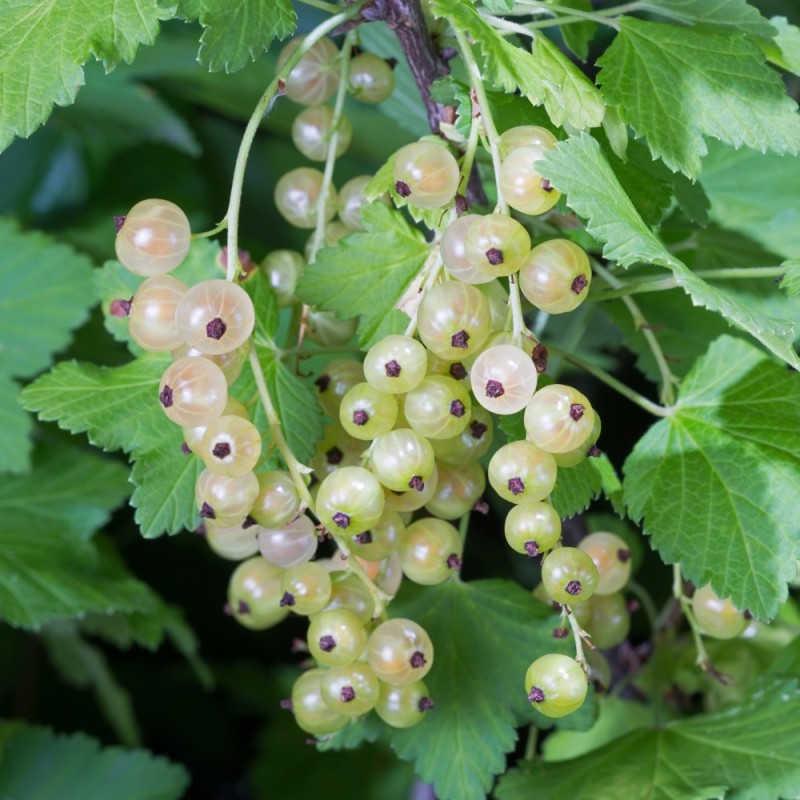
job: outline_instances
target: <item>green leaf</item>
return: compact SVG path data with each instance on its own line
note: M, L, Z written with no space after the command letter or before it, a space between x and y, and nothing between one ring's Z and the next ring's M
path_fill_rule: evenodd
M483 800L491 788L494 776L505 770L507 753L515 747L517 726L531 721L536 712L531 709L524 690L524 673L533 659L563 647L552 635L555 619L548 607L535 600L526 590L507 581L485 580L466 583L452 578L440 586L405 588L391 606L392 615L413 618L427 630L435 647L435 664L425 680L436 706L419 727L392 733L391 745L403 760L415 760L415 771L424 781L432 782L441 800Z
M15 136L27 137L48 118L53 105L65 106L74 102L78 89L84 82L82 65L94 56L110 70L123 61L130 63L141 44L153 44L159 30L159 20L172 18L175 9L151 0L63 0L57 4L26 0L18 0L5 8L0 36L0 73L4 74L0 94L0 151L6 148Z
M0 529L0 603L3 621L13 626L37 630L48 621L78 617L88 613L147 612L154 607L155 597L146 585L131 576L108 547L98 548L94 543L77 541L54 528L48 536L40 535L32 536L24 528L3 525Z
M32 447L30 436L33 426L30 416L24 411L19 403L20 386L8 376L0 372L0 473L21 473L30 469L30 455Z
M684 575L698 585L711 584L720 597L730 597L738 609L749 609L758 619L771 619L787 595L786 582L793 579L800 545L794 505L800 491L800 392L795 375L772 363L765 355L744 341L721 336L684 380L674 414L654 425L638 443L624 465L625 501L633 519L642 520L654 546L668 564L680 562Z
M50 372L42 376L23 391L23 404L28 410L36 412L43 421L56 421L61 428L73 433L86 432L91 443L105 450L144 450L156 447L173 430L172 425L159 407L157 397L160 378L169 361L168 355L149 355L119 367L106 367L74 361L62 361Z
M544 105L554 125L561 127L566 123L579 130L600 125L606 108L596 86L549 40L538 31L534 40L532 53L508 42L483 19L473 5L459 0L433 0L430 7L437 16L447 18L455 29L468 33L472 40L480 46L488 77L498 89L511 93L518 89L534 105Z
M800 181L800 158L757 153L751 150L735 150L719 143L710 142L708 155L703 161L703 171L700 180L711 201L710 217L721 226L747 235L769 250L787 258L795 258L800 252L800 194L796 191ZM747 187L747 193L742 192L742 186Z
M653 712L638 702L627 701L607 694L598 700L598 717L595 724L590 730L584 731L559 730L552 733L543 743L543 759L548 762L560 762L586 754L632 731L647 727L653 723Z
M587 220L587 231L604 245L603 256L626 267L640 260L671 269L678 286L692 298L693 304L721 313L729 323L748 332L778 356L799 370L800 360L792 346L795 334L794 325L784 320L775 320L747 306L717 287L712 287L693 273L680 261L672 255L644 223L602 154L598 144L589 134L582 134L561 143L547 154L541 164L541 173L553 182L555 187L567 195L567 204Z
M431 249L418 232L410 227L397 212L393 212L381 203L373 203L364 210L363 216L366 232L353 234L342 240L338 247L321 250L315 263L306 266L297 287L298 296L305 302L344 318L360 315L359 336L362 346L366 346L374 337L385 316L390 313L423 266Z
M86 257L38 232L23 232L14 221L0 218L0 371L19 377L31 377L51 364L53 354L69 344L71 331L85 321L93 301L91 289L92 264Z
M121 743L131 747L140 744L140 733L130 695L117 681L101 649L82 638L76 625L71 622L51 623L43 630L42 637L51 662L63 681L79 689L93 689L99 706Z
M316 445L323 437L322 411L317 399L317 395L312 383L299 377L277 357L272 349L257 347L257 351L269 392L281 423L282 430L291 451L302 463L309 463L316 450ZM247 368L234 387L242 398L252 397L258 392L251 369ZM259 403L254 413L254 424L262 431L267 429L268 423L263 409Z
M114 800L179 800L188 786L189 778L184 768L143 750L126 750L116 747L101 748L100 742L83 734L58 735L45 728L29 727L14 733L5 744L0 765L0 796L11 798L80 798L84 800L105 800L112 786Z
M780 282L780 288L784 290L789 297L796 297L800 292L800 260L795 259L782 263L785 270Z
M297 16L289 0L241 0L232 4L226 0L178 0L177 16L187 20L197 20L204 27L198 58L199 62L213 72L220 71L235 72L258 58L264 51L268 50L275 38L284 39L292 34L297 26Z
M725 32L689 29L623 17L618 21L620 32L598 63L602 68L598 77L608 104L618 106L623 119L632 126L638 136L646 136L651 152L675 171L680 170L693 179L700 173L700 158L707 153L703 136L713 137L736 147L746 146L761 151L771 150L777 153L797 153L800 146L800 120L796 103L785 94L785 87L779 76L763 63L763 53L756 44Z
M40 447L34 458L34 468L32 473L16 477L6 477L0 484L0 527L24 531L32 538L48 537L55 528L66 537L79 541L89 539L96 530L107 523L112 511L126 499L130 491L125 467L109 458L62 443L46 447Z
M574 467L559 469L556 485L551 496L551 502L561 518L565 519L574 516L584 510L603 492L611 499L619 513L620 506L620 494L621 486L613 466L605 454L598 457L586 459Z
M135 485L130 504L136 509L135 520L145 538L155 538L164 533L172 534L197 528L200 518L194 502L196 481L205 466L201 460L182 451L183 438L180 428L170 424L159 446L142 450L136 449L132 452L133 466L131 473L131 482ZM156 402L150 397L147 402L161 412Z
M131 502L137 509L136 518L145 537L154 537L165 531L171 533L196 527L198 518L194 503L194 483L201 467L200 462L181 453L181 430L168 420L161 409L157 400L159 380L170 359L164 355L148 355L120 367L100 367L89 363L62 362L23 391L23 403L28 410L37 411L41 420L58 422L59 426L73 433L87 432L90 442L106 450L125 450L135 461L132 478L136 487Z
M527 800L532 797L567 797L573 800L715 800L724 797L759 800L796 796L800 790L800 730L795 721L800 708L800 691L797 680L777 680L765 684L745 701L718 712L667 723L660 728L635 731L579 758L551 763L532 762L511 772L501 780L496 795L501 800Z
M643 0L637 4L639 9L651 11L657 15L689 25L700 24L724 29L729 33L740 32L752 37L765 37L770 38L775 35L775 29L760 13L757 9L744 0Z
M789 23L786 17L778 16L770 19L771 24L777 29L778 33L774 40L766 39L759 42L769 60L778 66L796 75L800 74L800 27Z

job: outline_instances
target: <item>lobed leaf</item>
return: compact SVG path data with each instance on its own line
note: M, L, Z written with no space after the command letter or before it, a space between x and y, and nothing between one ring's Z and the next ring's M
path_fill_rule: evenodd
M604 245L603 255L625 267L640 261L655 264L671 270L678 286L691 297L693 304L718 312L730 323L748 332L775 354L799 370L800 360L792 345L795 334L793 322L771 318L741 302L721 289L710 285L689 270L686 265L673 256L645 224L603 155L596 140L585 133L561 143L540 162L542 174L553 182L554 186L567 195L566 203L587 221L587 231Z
M660 728L638 729L580 757L556 762L530 762L511 771L501 779L496 795L501 800L526 800L531 797L568 797L572 800L713 800L727 796L748 800L771 800L775 798L796 796L800 790L800 730L794 721L800 708L800 690L796 679L776 679L765 683L747 699L724 710L667 723Z
M57 3L43 3L36 0L12 0L5 4L0 32L0 151L6 148L16 136L27 137L48 118L54 105L65 106L74 102L78 90L84 82L83 65L92 57L102 61L108 71L122 62L131 62L141 44L153 44L159 30L159 21L173 17L175 6L155 0L61 0Z
M127 750L117 747L102 748L99 742L82 733L58 735L43 727L26 727L14 732L4 744L0 766L0 796L11 798L43 798L48 797L93 799L108 797L111 786L115 800L179 800L188 786L189 778L184 768L143 750Z
M332 312L341 318L350 318L360 314L359 337L363 347L371 342L384 319L392 310L424 265L431 249L418 232L407 224L400 215L380 203L373 203L362 211L366 232L353 234L342 240L336 248L327 248L320 251L315 262L306 266L297 287L298 296L305 302L323 310Z
M736 147L744 146L761 151L796 154L800 148L800 116L795 102L786 95L784 85L777 73L763 63L763 54L758 46L743 37L706 29L698 30L622 17L618 22L621 31L598 63L602 67L598 77L606 102L619 108L621 116L640 136L644 136L654 157L662 158L669 168L695 178L700 173L701 158L707 151L703 136L713 137Z
M268 49L275 39L284 39L294 33L297 26L297 17L290 0L240 0L233 4L226 0L178 0L177 16L187 20L198 20L204 29L200 42L198 61L212 72L222 71L235 72L255 60Z
M747 342L726 336L718 338L685 378L673 413L653 426L638 443L624 465L624 497L632 518L641 521L654 546L667 563L680 562L683 574L698 586L710 583L720 597L730 597L737 608L750 610L759 619L773 618L787 594L786 582L795 578L795 560L800 554L800 531L794 509L800 490L800 390L795 375L781 368Z

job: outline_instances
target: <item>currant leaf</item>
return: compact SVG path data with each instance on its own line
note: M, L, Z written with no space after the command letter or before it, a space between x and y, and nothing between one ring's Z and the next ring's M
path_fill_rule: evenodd
M642 520L654 546L668 564L680 561L684 574L698 586L710 583L719 597L730 597L737 608L750 610L759 619L771 619L787 595L786 582L794 578L796 558L800 555L800 537L793 508L800 486L800 391L795 376L770 361L765 355L745 341L724 336L716 340L683 381L674 413L654 425L638 443L624 465L624 499L633 519Z

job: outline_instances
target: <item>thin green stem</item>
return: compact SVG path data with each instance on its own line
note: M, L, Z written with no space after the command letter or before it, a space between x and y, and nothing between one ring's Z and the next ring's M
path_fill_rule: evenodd
M712 664L704 645L697 621L691 606L691 600L683 593L683 582L679 563L674 563L673 568L673 595L679 603L691 631L697 654L696 663L706 672L714 672Z
M416 332L419 304L426 291L433 286L439 276L444 265L441 255L439 243L439 236L432 246L421 271L418 279L419 283L419 293L418 302L415 304L411 313L409 322L405 331L405 336L413 336ZM451 213L451 219L455 219L455 209Z
M345 99L347 95L352 48L355 42L356 31L352 30L346 36L340 54L340 67L339 82L336 96L326 159L323 174L323 178L316 209L316 222L308 259L308 263L314 263L318 252L324 241L326 222L326 216L325 211L331 189L333 174L337 157L337 147L340 134L340 127L343 116Z
M663 351L654 333L636 302L629 297L621 297L622 301L630 313L635 326L643 335L657 364L661 381L660 401L667 406L672 406L675 402L674 386L678 383L678 379L672 372L667 362ZM607 269L593 259L593 267L595 272L614 289L619 289L623 283Z
M591 643L589 634L583 629L577 621L571 608L567 607L567 618L573 633L576 653L575 660L580 664L587 676L589 675L589 668L584 655L583 648L584 641L590 649L595 649Z
M633 10L638 4L630 4L605 10L604 12L587 12L577 9L553 4L548 2L546 4L537 0L518 0L518 5L524 8L539 10L543 12L553 12L562 14L566 17L576 17L612 27L616 30L619 30L619 26L614 20L609 18L621 14L620 9L627 10Z
M632 389L599 367L548 342L547 346L549 351L557 355L565 361L589 373L632 402L652 414L659 417L667 417L672 415L673 407L665 407L657 404Z
M527 329L524 323L521 302L519 284L515 275L509 275L509 299L508 303L511 310L512 320L512 333L514 344L521 347L522 341L522 337Z
M248 355L248 359L264 410L266 414L272 440L277 447L284 462L292 478L302 503L302 507L313 511L313 503L304 476L310 473L310 469L298 461L292 452L283 434L280 420L272 401L255 347L252 347Z
M468 71L470 83L480 110L481 118L488 139L495 174L497 195L497 210L504 214L508 214L509 210L499 183L499 178L501 162L499 147L499 136L491 114L489 103L484 87L483 77L465 34L458 30L458 26L451 20L451 26L454 30L459 49Z
M680 286L678 280L673 276L662 278L649 278L645 280L620 283L619 287L614 289L591 292L589 297L594 302L602 302L627 297L634 294L639 294L670 290Z
M772 266L768 267L751 267L729 268L710 270L699 270L695 272L695 276L710 280L746 279L751 278L776 278L781 277L785 274L786 268L782 266Z
M533 761L535 757L538 739L538 730L534 724L530 724L528 727L528 731L526 745L523 760L529 762Z
M329 531L342 554L346 558L348 570L359 578L365 586L372 597L375 604L374 617L379 617L383 615L386 603L390 602L393 597L379 589L366 573L359 563L356 557L352 555L348 545L344 537L333 531Z
M227 219L224 219L210 230L191 234L191 239L196 240L205 238L209 238L227 229L228 226Z
M238 237L239 217L244 176L249 155L256 133L264 116L268 114L277 96L280 81L284 80L298 62L313 45L344 22L360 12L362 3L355 3L318 26L308 34L271 81L255 108L245 129L238 151L233 173L229 203L226 218L228 225L226 278L230 281L235 280L240 268L238 253Z
M476 153L479 137L480 127L474 115L471 120L470 131L461 167L460 174L459 188L464 187L464 194L468 184Z

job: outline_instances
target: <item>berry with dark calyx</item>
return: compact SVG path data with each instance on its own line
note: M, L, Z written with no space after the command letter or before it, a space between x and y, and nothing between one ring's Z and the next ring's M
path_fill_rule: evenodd
M406 198L414 206L425 209L433 209L440 208L450 203L455 196L460 180L458 164L444 143L429 141L421 141L402 147L395 155L393 170L396 191L402 197Z
M525 678L525 689L529 701L538 712L549 718L560 718L572 713L582 706L588 690L588 682L584 671L575 659L560 654L549 654L536 659L528 668Z
M548 552L558 543L561 535L561 522L559 516L552 506L544 502L529 502L514 506L507 514L504 527L505 537L510 547L518 553L533 557Z
M435 466L433 449L428 439L410 428L398 428L377 438L372 445L370 464L372 473L383 486L396 492L406 491L410 488L420 490L431 476Z
M560 314L572 311L586 299L592 275L588 257L582 249L567 239L554 239L535 246L520 269L519 280L520 288L524 296L539 309L550 314Z
M385 507L384 511L377 523L368 531L354 536L351 545L351 553L361 559L371 562L379 561L389 556L397 550L406 528L399 513Z
M524 421L527 438L546 451L553 453L567 453L583 445L591 435L595 424L595 413L588 399L581 393L572 387L561 384L552 384L542 388L533 395L526 407Z
M502 415L512 414L523 409L533 396L537 386L538 374L530 358L521 348L508 344L500 344L485 349L477 358L470 371L470 381L474 395L479 403L491 412Z
M341 729L348 723L349 717L338 714L330 709L322 697L321 686L325 671L321 669L313 669L302 673L293 686L291 698L291 706L297 725L304 731L316 736L323 736Z
M381 624L373 631L368 640L367 653L369 664L379 679L393 686L401 686L413 683L423 678L433 666L434 654L433 645L428 635L422 627L412 620L401 618L396 618Z
M124 301L114 301L119 304L126 304L127 308L125 312L129 317L129 333L136 343L146 350L153 352L165 352L173 350L182 344L183 340L176 323L176 310L188 287L181 281L169 275L156 275L144 281L130 302Z
M424 346L410 336L391 335L382 339L370 348L365 357L363 370L367 382L379 391L394 394L402 394L414 389L425 376L427 368L427 360Z
M353 611L344 608L322 611L312 616L308 632L308 644L310 653L319 663L330 667L347 665L358 659L367 643L367 634L363 623Z
M309 49L295 65L285 79L283 89L289 99L299 104L311 106L323 103L335 93L339 82L339 71L336 61L338 52L335 44L329 38L322 38L313 45ZM279 71L303 41L304 37L296 37L285 44L278 57L277 68Z
M328 475L322 482L318 490L316 508L320 522L328 529L334 531L346 530L348 534L354 535L372 528L383 512L384 496L380 484L373 473L361 467L343 467Z
M512 275L520 269L531 251L531 241L528 232L519 222L508 216L501 214L491 214L477 217L466 230L464 242L464 256L470 266L490 279Z
M598 570L600 578L595 592L599 595L608 595L616 593L626 585L631 575L631 553L625 541L615 534L608 532L594 532L585 537L578 545L579 549L586 553L590 556Z
M418 433L430 440L448 439L458 435L464 430L469 422L472 402L467 389L464 384L451 377L442 375L428 375L412 390L407 393L404 402L404 413L409 426Z
M550 552L545 558L542 565L542 583L549 596L556 602L568 605L585 602L595 593L599 580L599 573L592 559L583 551L573 547L562 547Z
M159 387L159 401L166 415L174 422L183 427L190 427L206 425L223 414L227 401L227 383L224 375L219 367L208 359L200 358L183 358L171 364L164 372Z
M261 630L274 626L285 618L290 611L279 604L283 594L281 583L284 571L268 562L260 556L256 556L241 563L232 574L228 589L228 603L233 617L245 627L255 630Z
M377 389L369 382L361 382L349 389L342 399L339 409L339 421L348 434L359 440L370 441L392 430L398 415L398 404L395 396Z
M177 329L184 342L204 354L217 355L230 352L240 347L249 339L255 325L255 313L252 301L246 291L234 283L220 279L199 282L184 293L177 305L176 312Z
M332 588L332 584L329 572L317 562L309 561L286 570L282 578L281 587L284 593L283 597L294 612L303 615L309 615L319 612L326 606L330 599Z
M347 716L359 716L371 710L378 701L380 686L379 680L369 665L359 660L346 665L332 667L324 673L321 684L321 693L324 701L332 711Z
M380 688L380 694L374 710L382 720L393 728L408 728L420 723L427 712L433 709L434 704L430 697L426 685L421 680L402 686L394 686L382 682Z
M542 450L532 443L525 440L508 443L497 450L489 463L488 478L491 485L500 496L515 504L532 501L540 501L550 494L555 485L557 468L552 455Z
M448 579L460 566L460 557L463 551L463 544L456 528L448 522L432 517L428 517L417 521L408 526L400 544L400 564L405 575L414 582L424 585L435 585Z

